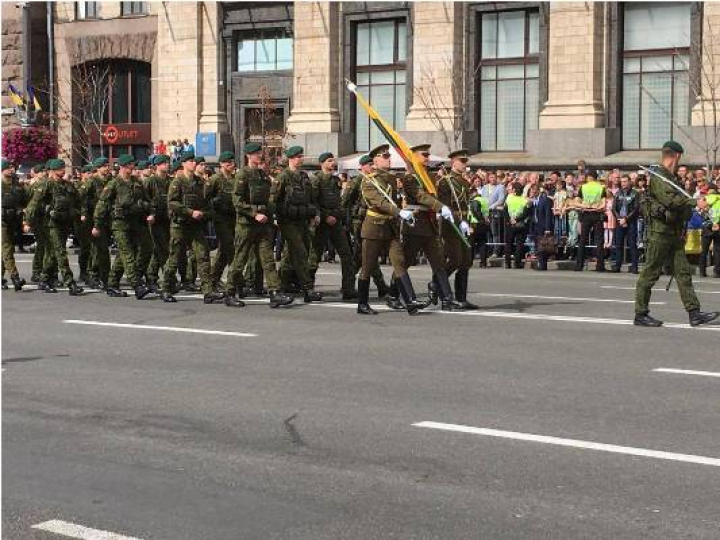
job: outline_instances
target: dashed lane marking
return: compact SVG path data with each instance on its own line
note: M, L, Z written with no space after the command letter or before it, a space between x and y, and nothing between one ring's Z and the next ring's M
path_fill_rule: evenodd
M656 368L651 371L662 373L676 374L685 375L706 376L711 377L720 377L720 372L716 372L693 370L689 370L669 368Z
M246 333L227 331L201 329L182 327L173 327L137 324L108 322L81 320L63 320L64 323L69 324L109 327L114 327L118 328L142 330L151 330L177 332L218 335L236 337L257 337L256 333Z
M603 289L628 290L636 290L636 287L616 286L608 285L604 285L600 287ZM703 293L708 294L720 294L720 290L711 290L695 289L695 292ZM659 287L657 288L653 288L653 292L660 291L667 292L664 287Z
M711 457L678 453L602 443L517 432L427 421L411 424L415 427L449 431L531 442L613 453L630 455L665 460L720 467L720 459Z
M128 536L91 528L76 524L60 520L51 520L31 526L32 528L72 538L83 540L141 540L140 538Z
M571 300L583 302L621 303L626 304L634 304L634 300L605 299L605 298L578 297L562 296L553 296L531 295L522 294L500 293L470 293L474 296L491 297L505 298L503 297L512 298L543 299L558 300ZM667 302L650 302L651 305L665 305Z

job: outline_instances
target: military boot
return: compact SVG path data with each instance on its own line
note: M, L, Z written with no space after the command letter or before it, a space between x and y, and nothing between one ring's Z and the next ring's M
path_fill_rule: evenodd
M405 309L405 307L399 298L400 295L399 286L396 278L393 276L391 279L386 301L388 307L395 310L401 310Z
M141 300L147 296L150 292L150 289L142 284L139 284L134 287L134 290L135 296L137 300Z
M659 320L654 318L647 313L642 314L636 314L634 320L633 324L637 326L654 327L659 327L663 325L663 322Z
M159 285L154 281L149 281L147 285L149 292L155 294L159 294L161 290L160 289Z
M436 278L439 289L439 293L441 300L441 310L446 311L460 310L463 308L462 304L455 301L449 282L449 279L446 272L443 270L436 273Z
M716 319L720 316L720 312L702 312L698 309L694 309L689 312L689 319L690 325L694 327L702 325L710 322Z
M439 293L438 295L439 287L435 273L433 276L432 281L427 284L430 305L437 305L439 298Z
M68 287L70 296L80 296L80 295L84 290L83 288L79 286L73 281L68 285Z
M475 310L480 307L472 303L467 300L469 273L469 269L461 269L456 272L455 279L455 293L456 299L461 305L463 310Z
M42 290L46 293L56 293L58 292L53 281L46 281Z
M159 295L160 298L163 302L168 303L176 303L177 299L169 292L161 291Z
M386 285L384 281L378 281L380 282L376 282L376 283L378 298L383 298L388 295L389 289L387 285Z
M2 278L2 290L8 290L9 288L7 282L8 281L4 278Z
M235 294L226 294L224 300L225 305L229 307L245 307L246 304L241 300L238 299Z
M400 279L396 279L397 287L405 303L408 314L412 316L419 314L420 309L415 299L415 294L413 286L409 276L406 272Z
M305 303L317 302L322 301L322 294L311 289L303 289L303 298Z
M269 290L270 300L270 308L276 308L282 306L291 304L294 300L294 296L275 290Z
M213 291L204 295L203 300L204 304L211 304L217 301L222 301L225 297L224 293Z
M369 287L370 285L369 280L358 280L358 302L357 313L365 315L376 315L377 313L369 304Z
M21 291L23 287L26 283L26 281L18 276L11 276L11 280L12 280L14 286L14 290L17 292Z
M127 297L127 293L126 292L121 290L117 287L108 286L106 290L106 293L109 297L114 298L122 298Z

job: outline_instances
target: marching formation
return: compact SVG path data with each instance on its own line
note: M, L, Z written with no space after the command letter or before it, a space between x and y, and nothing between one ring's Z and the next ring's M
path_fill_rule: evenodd
M114 175L105 157L83 167L77 182L67 175L65 161L56 158L33 168L29 186L19 184L13 164L3 159L3 288L8 288L4 278L6 268L16 292L25 286L14 262L12 232L19 223L36 237L32 279L44 293L57 293L56 283L64 284L72 297L83 293L71 270L66 244L71 233L80 241L80 277L88 287L105 291L110 298L129 296L120 286L123 275L138 301L155 294L168 303L176 302L175 294L181 289L193 291L196 273L205 303L241 307L248 287L260 294L267 293L271 308L289 305L299 291L305 303L321 301L323 296L315 290L315 275L324 247L330 243L342 262L342 300L357 300L359 314L376 314L369 304L370 278L374 280L380 297L387 297L388 306L413 314L433 303L445 310L476 309L467 299L468 273L472 263L471 223L484 222L481 205L472 200L472 188L463 176L468 158L464 150L450 153L451 172L437 181L437 196L427 192L412 172L398 176L390 172L389 145L381 145L360 159L360 175L344 184L337 175L335 157L327 152L320 156L321 169L311 177L302 168L304 157L301 146L286 149L287 167L273 179L267 174L261 145L251 142L244 147L247 163L238 169L234 153L224 151L219 157L219 170L210 176L203 158L186 151L173 164L167 155L156 155L152 162L137 162L131 155L120 155ZM433 272L428 301L419 301L407 270L422 253L429 259ZM387 254L394 270L390 285L386 284L377 260ZM217 241L216 257L211 261L207 233L211 221ZM425 164L429 158L429 144L411 148L416 158ZM276 232L283 240L282 256L277 266L274 251ZM113 238L119 254L111 262L110 249ZM454 273L455 295L448 279Z

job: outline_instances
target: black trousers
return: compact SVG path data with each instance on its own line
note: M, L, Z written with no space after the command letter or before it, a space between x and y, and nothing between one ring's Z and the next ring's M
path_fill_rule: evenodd
M591 238L596 246L597 256L597 267L604 267L604 260L605 256L604 247L604 230L603 226L604 220L604 212L584 212L580 219L581 230L579 238L578 252L576 262L576 268L583 268L585 261L585 250L588 243Z
M505 264L508 269L511 265L511 257L514 252L514 264L515 268L521 268L523 263L524 249L528 231L528 227L513 227L512 225L505 223Z
M616 251L614 268L620 268L624 261L625 247L626 241L629 257L630 266L633 270L638 268L638 250L637 246L638 228L637 220L628 221L626 228L619 225L615 228L615 249Z
M701 270L705 270L707 266L709 256L710 246L712 245L713 252L714 266L713 272L715 276L720 276L720 231L711 231L710 233L704 232L702 238L702 249L700 257L700 266Z

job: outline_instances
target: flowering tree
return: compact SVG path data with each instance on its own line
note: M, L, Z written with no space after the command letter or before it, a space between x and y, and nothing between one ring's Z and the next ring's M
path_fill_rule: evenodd
M24 128L17 128L6 131L3 135L2 146L2 153L3 157L17 163L34 163L47 161L49 159L57 157L58 153L58 147L55 133L48 129L43 127L36 127L33 126Z

